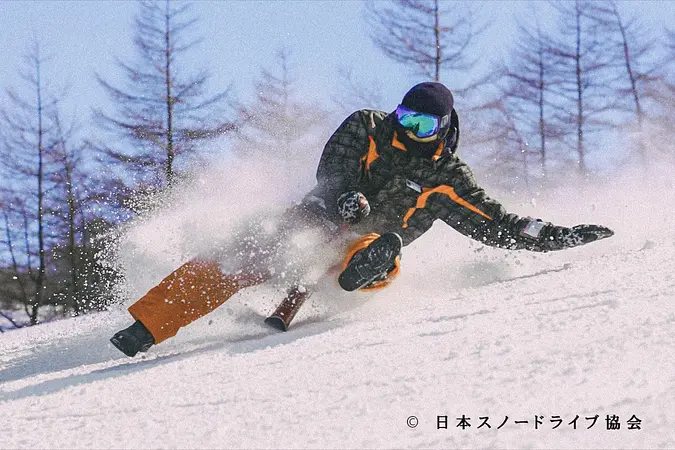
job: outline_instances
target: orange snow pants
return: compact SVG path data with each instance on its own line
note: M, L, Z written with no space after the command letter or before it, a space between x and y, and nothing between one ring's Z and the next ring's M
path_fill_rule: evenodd
M200 259L194 259L184 264L164 279L128 309L133 318L140 321L150 331L156 344L176 335L178 330L212 311L226 301L243 288L264 282L268 279L260 275L229 275L222 272L218 262ZM371 233L361 237L352 243L348 249L343 268L357 252L371 244L380 235ZM387 286L400 272L400 257L395 260L395 268L390 272L385 280L380 280L361 290L380 289Z
M227 275L222 272L218 263L213 261L195 259L184 264L164 279L144 296L132 305L128 309L133 318L140 321L150 331L156 344L176 335L179 329L207 314L222 304L244 287L259 284L265 280L261 277L249 278L238 276Z

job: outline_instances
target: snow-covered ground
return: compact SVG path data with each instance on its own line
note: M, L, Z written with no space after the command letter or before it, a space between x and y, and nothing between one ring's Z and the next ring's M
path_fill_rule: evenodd
M126 358L107 342L111 334L131 321L123 306L108 312L5 333L0 338L0 447L41 448L445 448L456 447L567 448L675 448L675 226L672 183L668 177L651 181L620 179L601 187L570 187L550 193L536 205L504 200L510 210L563 224L598 223L616 229L614 238L564 252L538 254L483 248L440 224L404 251L402 276L389 288L375 294L343 294L331 287L313 296L286 334L270 330L261 321L283 294L268 287L250 289L140 358ZM126 306L169 272L187 253L176 214L212 225L219 214L204 201L135 228L124 264L128 270ZM618 416L619 430L608 430L606 416ZM464 414L471 426L464 429L456 426ZM629 429L632 416L640 421L638 429Z

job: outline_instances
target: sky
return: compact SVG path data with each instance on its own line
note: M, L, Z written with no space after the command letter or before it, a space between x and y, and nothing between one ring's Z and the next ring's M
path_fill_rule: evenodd
M328 100L338 88L333 81L339 67L349 65L369 78L371 69L377 68L383 82L397 85L399 92L405 90L410 81L400 79L398 67L381 56L370 43L361 15L361 4L357 2L238 2L195 2L194 11L200 20L197 32L204 37L204 43L193 52L195 68L206 67L212 72L214 90L232 86L236 92L245 97L251 95L253 82L263 67L273 67L275 51L283 45L291 49L297 78L307 98ZM1 86L14 85L18 82L17 72L22 54L33 35L38 38L48 54L53 55L53 74L57 85L68 81L81 110L99 99L106 101L94 78L95 71L113 81L119 76L115 63L115 57L127 61L134 56L132 41L133 19L138 7L131 1L84 2L30 1L0 2L0 48L3 54L3 62L0 71Z
M334 99L344 96L343 83L337 72L342 68L351 69L357 82L377 85L382 95L382 105L355 105L355 107L393 110L407 90L416 83L427 80L424 76L387 58L371 41L363 3L357 0L345 1L198 1L193 3L193 12L200 19L194 33L204 41L189 54L191 61L183 61L197 70L207 68L212 76L209 88L214 94L229 87L238 100L249 103L255 97L254 84L263 68L275 70L275 52L283 46L290 49L292 77L296 80L295 91L300 100L324 105L329 110L337 111ZM3 90L23 86L19 74L23 56L34 38L40 42L42 49L50 58L44 66L44 74L49 86L58 92L67 87L63 110L66 118L79 123L81 132L87 137L98 132L92 120L92 108L108 109L110 101L95 79L96 72L113 85L123 86L123 77L115 61L133 62L136 56L133 44L134 18L138 9L135 1L24 1L0 0L0 103L6 101ZM492 22L487 32L479 37L473 49L483 67L508 53L509 45L516 37L516 23L539 20L552 25L554 15L532 14L535 2L519 1L472 1L481 22ZM643 25L661 35L665 27L675 30L675 1L619 1L620 10L627 16L636 15ZM463 87L472 80L455 78L451 72L443 72L440 79L451 89ZM341 110L329 118L326 130L336 129L346 112ZM467 2L444 2L444 8L463 10ZM464 103L461 97L455 96L455 106L461 116Z
M326 103L340 93L339 67L352 67L357 78L365 83L376 81L381 86L386 108L392 109L411 85L424 78L386 58L370 41L362 3L358 1L199 1L194 4L194 11L200 19L198 31L205 41L194 53L194 67L207 67L213 75L213 89L223 89L231 85L236 93L244 98L252 96L253 82L263 67L274 67L274 52L282 46L290 47L300 96ZM132 43L133 20L138 8L133 1L5 1L0 1L0 49L2 56L0 67L0 89L20 85L18 74L22 55L33 37L37 38L51 59L45 68L48 78L55 87L67 86L78 115L88 119L91 107L105 102L106 98L94 78L95 71L114 83L121 76L115 65L116 58L128 61L135 56ZM504 52L514 34L515 22L527 18L532 3L520 1L474 2L483 20L492 20L492 26L474 48L483 61ZM637 1L619 3L624 12L637 14L648 27L661 31L666 25L675 28L675 1ZM466 80L451 80L447 74L441 78L451 89ZM464 7L462 2L449 2L450 9Z

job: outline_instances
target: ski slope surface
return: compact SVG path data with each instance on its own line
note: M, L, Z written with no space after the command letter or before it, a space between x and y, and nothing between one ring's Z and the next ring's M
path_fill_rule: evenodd
M316 293L300 312L290 331L283 333L268 329L262 321L284 294L268 285L249 289L141 357L128 358L109 345L109 336L132 322L124 309L217 232L218 209L209 204L210 193L131 229L121 260L127 273L124 303L109 311L14 331L0 336L0 407L2 448L508 448L675 448L675 213L673 184L666 176L645 190L645 181L624 179L603 185L553 191L532 204L519 199L502 199L508 210L565 225L596 222L616 230L615 237L572 250L543 254L487 248L462 236L441 223L404 250L402 274L391 287L373 294L343 293L331 285ZM194 237L185 239L187 227Z

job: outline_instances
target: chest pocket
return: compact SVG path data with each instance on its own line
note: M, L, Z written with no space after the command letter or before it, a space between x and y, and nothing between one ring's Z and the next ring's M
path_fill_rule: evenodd
M368 197L374 212L376 211L387 216L388 220L396 223L400 223L406 213L410 208L414 207L420 194L416 189L410 187L411 181L400 175L395 175L385 183ZM415 183L415 187L420 186Z

